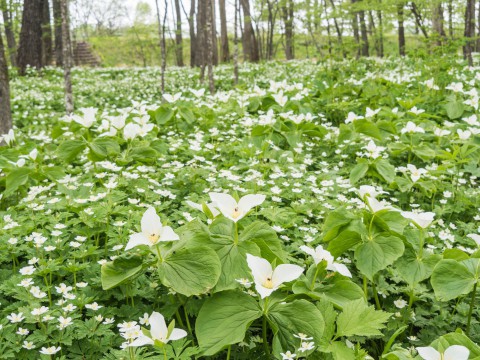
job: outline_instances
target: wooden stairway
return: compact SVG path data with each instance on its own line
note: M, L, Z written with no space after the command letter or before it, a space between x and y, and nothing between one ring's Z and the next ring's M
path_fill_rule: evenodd
M86 42L73 42L73 54L74 62L76 66L88 66L95 67L100 66L100 61L99 57L95 54L91 48L90 44Z

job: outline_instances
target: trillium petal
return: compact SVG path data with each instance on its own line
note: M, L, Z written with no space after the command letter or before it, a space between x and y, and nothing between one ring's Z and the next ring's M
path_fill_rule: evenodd
M451 346L445 350L444 355L444 360L468 360L470 352L465 346L457 345L453 345Z
M162 229L162 225L160 219L160 218L156 213L155 209L153 207L149 207L145 212L141 220L141 225L142 233L143 233L147 236L152 235L150 234L155 234L159 235L160 234Z
M432 347L418 347L416 348L420 356L425 360L441 360L441 354L436 350Z
M143 233L137 233L130 235L130 236L129 240L124 250L128 250L134 247L141 245L145 245L150 246L152 245L150 241L145 237Z
M223 193L211 193L209 194L211 199L216 205L220 211L224 216L230 218L231 220L235 209L238 205L234 198L231 195Z
M305 245L301 245L303 246L300 246L300 249L309 255L312 256L316 264L318 263L316 254L315 250Z
M271 295L277 288L271 288L273 289L267 288L258 283L255 283L255 287L257 291L262 299Z
M172 228L168 226L164 226L166 227L163 227L161 232L159 241L172 241L179 240L179 238L178 234L176 234Z
M274 269L272 277L272 281L274 288L278 287L283 283L292 281L298 278L302 274L304 269L299 266L291 264L281 264Z
M346 265L338 263L334 263L333 266L334 270L344 276L352 278L352 275Z
M165 322L163 315L157 312L153 312L149 319L149 322L151 327L150 331L153 339L156 340L165 341L168 333L168 329Z
M265 201L266 196L265 195L255 194L251 194L244 196L239 200L238 204L239 210L240 208L241 213L245 214L253 208L261 204Z
M135 347L147 345L153 345L154 343L154 341L146 336L145 335L141 335L131 343L127 346L131 347Z
M251 271L253 276L256 283L263 284L267 279L267 278L272 276L272 269L271 265L267 260L260 257L254 256L250 254L247 254L247 263Z
M174 328L168 340L177 340L187 336L187 332L185 330L177 328Z
M195 209L201 211L203 210L201 204L195 203L189 200L188 201L187 199L186 204Z

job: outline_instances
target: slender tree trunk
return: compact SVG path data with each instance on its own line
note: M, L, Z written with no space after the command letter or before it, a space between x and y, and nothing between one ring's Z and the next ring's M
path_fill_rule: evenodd
M235 0L234 7L235 7L234 24L234 54L233 58L234 66L234 84L237 85L238 83L239 72L238 69L238 29L237 31L238 25L238 21L239 5L238 1L240 0Z
M351 0L353 10L352 13L352 25L353 33L356 45L357 45L356 58L360 58L360 40L359 29L358 16L358 12L355 8L355 4L358 0Z
M243 31L244 45L245 49L244 50L245 57L249 59L252 62L258 62L259 58L258 44L256 38L254 30L251 19L250 4L249 0L240 0L242 7L244 15L244 33Z
M191 0L191 5L189 14L188 19L189 28L190 40L190 65L192 68L197 65L195 64L197 63L196 56L196 47L195 45L197 40L196 38L194 22L195 14L195 9L196 7L195 0Z
M41 26L42 12L42 2L38 0L25 0L24 5L22 19L22 24L17 59L17 63L20 75L25 75L27 66L29 65L38 69L42 68L42 30Z
M69 30L69 19L68 4L68 0L61 0L62 33L62 48L63 52L64 72L65 98L65 105L67 114L72 114L74 107L71 75L72 59L72 55L70 39Z
M468 60L469 66L473 66L473 60L472 56L473 46L473 39L475 31L475 0L467 0L466 8L465 13L465 28L464 30L465 44L463 48L464 58Z
M479 3L479 7L477 15L477 24L478 30L477 35L476 48L476 52L480 52L480 1ZM453 34L453 31L452 32Z
M423 19L421 15L418 10L417 6L416 6L415 2L412 1L411 4L411 10L414 16L416 24L421 31L425 38L428 39L429 37L425 27L423 23Z
M213 3L211 5L210 20L210 24L212 28L210 32L209 32L211 39L212 43L213 65L218 65L219 54L218 53L218 43L217 39L216 22L216 17L215 13L216 9L215 4L215 0L209 0Z
M12 66L16 66L16 43L15 36L13 28L13 21L12 14L11 10L8 5L7 0L2 0L1 5L2 5L2 9L5 32L7 42L8 52L10 60Z
M292 60L294 57L294 52L293 47L294 43L293 38L293 25L294 5L292 0L286 0L282 8L283 17L284 21L285 33L285 52L286 60Z
M337 37L339 44L340 48L342 49L343 57L344 58L348 57L347 56L346 51L344 48L343 43L343 39L341 30L336 17L333 17L335 28L337 33ZM330 2L332 6L333 11L336 11L334 0L330 0Z
M435 38L435 42L437 46L441 46L442 44L442 40L445 36L444 25L443 26L444 21L443 16L443 8L441 3L437 3L433 5L432 12L432 26L433 34Z
M379 10L377 11L378 21L378 45L379 51L378 55L379 57L383 57L384 55L384 43L383 24L383 15L381 10ZM381 4L381 0L379 0L380 2Z
M52 33L50 11L49 0L42 0L42 64L44 66L50 65L52 63L53 53Z
M63 67L62 44L62 29L61 6L61 0L53 0L53 7L54 23L55 45L55 58L56 66Z
M327 32L328 46L328 50L330 56L332 53L332 42L330 26L329 18L330 18L328 13L327 10L327 4L326 0L323 0L324 6L325 17L327 21L327 27L326 25Z
M404 18L404 4L405 3L401 2L397 5L397 11L398 31L398 35L399 55L401 56L405 56L405 39Z
M2 36L0 34L0 135L7 134L12 127L11 107L10 102L9 79L7 61L5 55L5 48L3 42Z
M203 82L205 73L206 59L206 17L205 0L199 0L197 6L197 25L196 48L196 52L197 66L200 66L200 81Z
M213 28L212 24L213 16L213 4L214 4L213 0L205 0L206 20L206 42L208 74L209 84L209 89L211 94L214 94L215 88L213 74L214 50L213 52L212 36Z
M230 58L229 48L228 35L227 27L226 12L225 0L219 0L220 27L221 33L221 61L224 62L228 62Z
M165 78L166 58L166 54L165 50L166 46L165 37L165 25L167 10L168 5L166 0L165 0L164 5L165 6L164 11L165 11L163 23L162 22L160 12L160 8L158 2L160 0L155 0L158 28L160 48L161 50L161 92L164 93L165 91Z
M450 39L453 39L454 35L453 24L453 0L448 0L448 14L449 18L448 19L449 35ZM480 18L480 8L479 10L479 20Z
M182 27L182 23L180 5L180 0L175 0L176 22L175 40L176 48L176 55L177 65L181 67L185 66L184 65L183 54L183 50Z
M369 12L368 10L369 23L368 30L369 28L370 37L373 38L373 47L374 47L378 57L379 55L379 45L378 41L377 32L375 24L375 21L373 16L373 12L370 10Z
M365 18L365 11L361 10L362 11L359 11L360 24L361 40L361 55L364 56L368 57L369 55L369 47L367 30Z

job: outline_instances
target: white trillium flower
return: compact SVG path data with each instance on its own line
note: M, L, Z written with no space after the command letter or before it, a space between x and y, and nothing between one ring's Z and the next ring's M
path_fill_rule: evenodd
M219 210L225 217L230 219L235 222L237 222L241 219L253 208L263 203L265 199L265 195L256 194L252 194L244 196L237 202L231 195L223 193L209 193L210 197L212 201Z
M216 206L215 203L211 202L213 203L207 203L206 205L214 217L218 216L220 213L221 212L217 210L215 206ZM202 204L195 203L191 201L187 200L186 203L191 207L195 209L203 212L203 208Z
M407 133L425 133L425 131L422 127L418 126L413 122L412 121L408 121L405 127L401 129L401 132L402 134Z
M373 110L368 107L367 106L366 111L365 118L369 118L374 116L379 113L381 109L379 109Z
M407 164L407 168L410 172L410 177L413 182L417 182L422 176L423 175L427 174L428 172L427 170L423 168L419 168L417 169L415 165L411 164Z
M417 225L422 228L424 229L431 225L434 219L435 213L431 212L427 212L419 213L402 211L401 214L404 218L411 220Z
M442 354L438 351L432 347L417 347L416 349L421 357L425 360L468 360L470 352L466 347L459 345L452 345L446 349L444 353Z
M479 245L480 247L480 235L476 234L468 234L467 237L468 237L475 241L478 247Z
M129 140L133 139L139 135L141 133L142 129L138 124L132 123L130 123L126 125L123 130L125 140Z
M359 195L362 199L367 195L370 197L377 198L375 197L381 194L387 194L387 192L385 191L378 191L375 187L368 185L363 185L357 190Z
M79 109L83 114L83 116L75 115L73 115L72 120L87 128L90 128L96 120L96 114L98 110L98 109L90 107L91 108L83 108Z
M11 145L15 140L15 137L13 129L10 129L8 133L1 136L1 139L7 143L7 145Z
M180 92L173 95L169 94L163 94L163 98L169 103L174 103L179 100L182 95L182 92Z
M127 250L140 245L154 246L159 242L179 240L179 236L175 233L171 227L167 226L162 226L160 219L153 207L149 207L145 212L141 220L141 233L136 233L131 235L129 241L124 249Z
M247 263L252 273L254 280L256 289L262 299L271 295L271 293L278 289L283 283L292 281L298 278L302 274L304 269L298 265L288 264L282 264L273 269L270 263L265 259L247 253Z
M326 269L328 270L337 272L344 276L352 278L352 276L350 272L347 267L343 264L335 262L334 258L328 250L324 250L322 246L320 245L313 249L307 246L303 245L299 248L306 253L312 256L316 265L324 260L328 263Z
M153 312L151 316L149 317L148 322L150 325L150 333L151 337L142 334L136 339L131 343L127 346L134 347L149 345L154 345L156 341L165 344L172 340L178 340L187 336L187 332L184 330L178 328L174 328L169 334L168 328L165 322L163 315L157 312Z

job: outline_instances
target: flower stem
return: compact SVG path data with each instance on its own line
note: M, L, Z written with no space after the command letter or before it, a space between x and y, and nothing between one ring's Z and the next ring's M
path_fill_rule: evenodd
M237 222L233 223L235 224L234 241L234 244L237 245L238 243L238 226Z
M163 348L164 360L167 360L166 349L166 348L164 345Z
M229 345L228 348L226 360L230 360L231 350L231 345Z
M195 342L194 338L193 333L189 319L187 311L185 307L185 305L181 306L183 307L185 317L187 325L189 332L192 336L192 345L195 346Z
M263 342L265 354L267 359L270 358L270 353L267 338L267 319L265 314L263 317L262 329L263 341Z
M372 281L372 289L374 296L375 302L377 309L377 310L381 310L381 305L379 299L378 294L375 283L376 282Z
M364 292L365 300L368 301L368 295L367 280L366 276L363 276L363 288Z
M163 261L160 250L159 246L157 243L156 248L158 257L160 262L161 262Z
M312 280L310 288L312 291L314 288L314 286L319 272L319 268L318 265L317 265L313 280Z
M478 283L476 281L472 292L472 294L470 304L470 308L469 308L467 324L466 331L467 337L469 334L472 314L475 301L477 286Z

